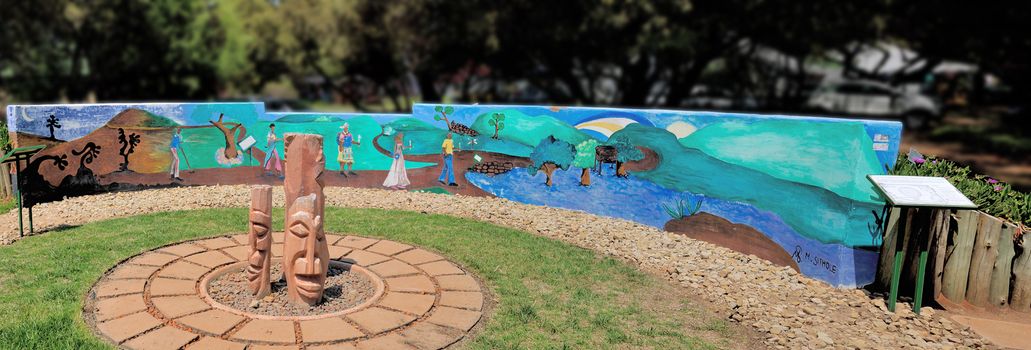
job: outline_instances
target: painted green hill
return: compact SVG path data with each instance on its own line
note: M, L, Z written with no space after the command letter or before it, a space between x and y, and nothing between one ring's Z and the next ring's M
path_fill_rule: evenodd
M780 179L826 188L843 197L871 203L878 197L866 178L866 174L881 174L883 170L872 148L872 143L861 123L853 122L817 123L805 121L784 120L747 122L727 122L710 125L695 132L679 141L683 146L699 150L722 161L760 171Z
M298 123L321 122L339 122L344 120L339 117L335 116L315 114L290 114L276 119L275 122L286 123Z
M499 111L494 111L479 115L471 127L486 137L494 135L495 127L488 124L493 113L501 113L505 115L504 128L499 133L499 138L516 142L533 148L544 138L550 135L572 144L577 144L590 138L587 134L562 121L548 115L530 116L513 109Z

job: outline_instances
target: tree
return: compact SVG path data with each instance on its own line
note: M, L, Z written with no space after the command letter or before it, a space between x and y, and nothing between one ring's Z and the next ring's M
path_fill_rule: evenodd
M600 143L594 139L588 139L575 146L576 150L575 157L573 161L573 165L582 169L580 184L582 186L591 186L590 169L596 165L596 148Z
M133 133L126 135L124 129L118 128L119 134L118 141L122 146L120 149L119 154L124 157L124 162L120 164L120 171L128 171L129 159L129 155L133 153L136 147L140 142L140 135Z
M505 118L504 114L500 113L494 113L491 118L487 124L495 127L495 132L492 138L499 139L499 131L504 129L504 122Z
M631 143L628 136L623 135L617 135L608 141L608 145L615 147L617 151L617 166L616 175L620 177L628 177L628 172L625 166L626 162L637 161L644 158L643 152Z
M574 155L576 151L572 145L562 140L558 140L552 136L542 139L530 154L531 163L527 168L531 176L535 176L539 170L546 174L546 186L552 186L552 175L556 169L568 170L573 161Z
M48 127L50 134L50 140L57 140L55 136L55 128L60 129L61 125L59 119L55 115L51 114L46 121L46 126Z
M447 115L454 113L454 108L451 106L438 106L440 105L434 107L434 111L440 114L440 116L434 115L434 121L444 121L446 126L450 128L450 122Z
M208 121L223 133L225 144L223 151L224 156L228 159L234 159L239 156L239 152L236 147L236 140L245 136L246 134L246 129L241 123L223 123L224 114L220 113L219 117L217 121ZM230 128L226 128L225 124L234 125Z

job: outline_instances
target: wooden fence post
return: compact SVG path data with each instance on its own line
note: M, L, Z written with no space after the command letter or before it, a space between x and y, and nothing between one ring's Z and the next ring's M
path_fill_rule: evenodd
M998 256L998 244L1003 224L1001 220L983 213L978 213L979 223L971 257L970 272L967 285L966 298L973 305L984 307L990 305L989 298L989 293L993 269Z
M996 306L1003 307L1007 305L1010 292L1010 281L1013 274L1012 268L1012 264L1015 253L1014 240L1015 226L1004 222L998 241L998 255L993 268L989 291L989 302Z
M965 299L972 249L977 227L977 212L972 210L959 210L954 216L957 224L950 231L950 235L954 244L946 249L945 267L943 271L942 285L942 292L945 297L955 302L961 302Z
M927 300L935 300L941 293L943 288L944 266L951 221L951 210L947 209L935 209L932 218L932 225L930 233L931 244L930 254L934 258L933 265L933 273L928 276L931 284L931 297Z
M1016 245L1021 248L1021 252L1014 261L1012 269L1014 275L1012 293L1010 300L1010 308L1022 312L1031 312L1031 239L1028 232L1024 232L1022 236L1018 238Z
M890 286L891 282L896 244L899 232L898 228L901 209L892 207L886 216L888 217L883 220L887 220L883 234L882 245L880 250L878 276L879 285L886 289Z

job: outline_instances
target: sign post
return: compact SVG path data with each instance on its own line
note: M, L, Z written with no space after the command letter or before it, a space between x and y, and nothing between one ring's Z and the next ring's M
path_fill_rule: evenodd
M23 200L22 196L23 192L19 185L19 181L21 168L21 161L24 160L27 166L30 158L37 153L45 148L45 145L32 146L15 148L8 152L0 159L0 163L14 163L16 171L15 176L12 177L12 187L14 191L14 195L17 200L19 212L19 236L24 237L24 227L22 214L23 212ZM33 233L32 207L28 207L28 216L29 232Z
M977 205L968 199L946 179L941 177L905 176L883 175L868 175L867 177L884 196L891 207L903 209L929 208L935 210L968 209L977 209ZM896 249L892 271L888 304L888 309L894 313L898 293L901 271L905 253L904 245L907 240L912 218L908 218L904 221L900 218L900 222L907 222L907 227L898 234L905 236L896 237ZM922 240L931 240L926 236L916 238L920 243L919 252L917 278L915 282L914 301L913 307L915 313L919 315L922 304L923 290L926 274L926 269L929 244L923 244ZM887 228L887 220L885 220L885 231Z

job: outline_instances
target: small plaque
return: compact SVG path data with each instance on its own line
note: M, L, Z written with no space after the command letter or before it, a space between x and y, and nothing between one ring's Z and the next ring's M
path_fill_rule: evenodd
M976 209L977 205L967 198L946 179L942 177L875 175L867 175L870 180L887 199L889 203L895 206L916 207L931 207L965 209Z
M239 146L241 150L246 152L250 148L256 144L256 141L253 137L253 136L249 136L243 140L239 142Z

